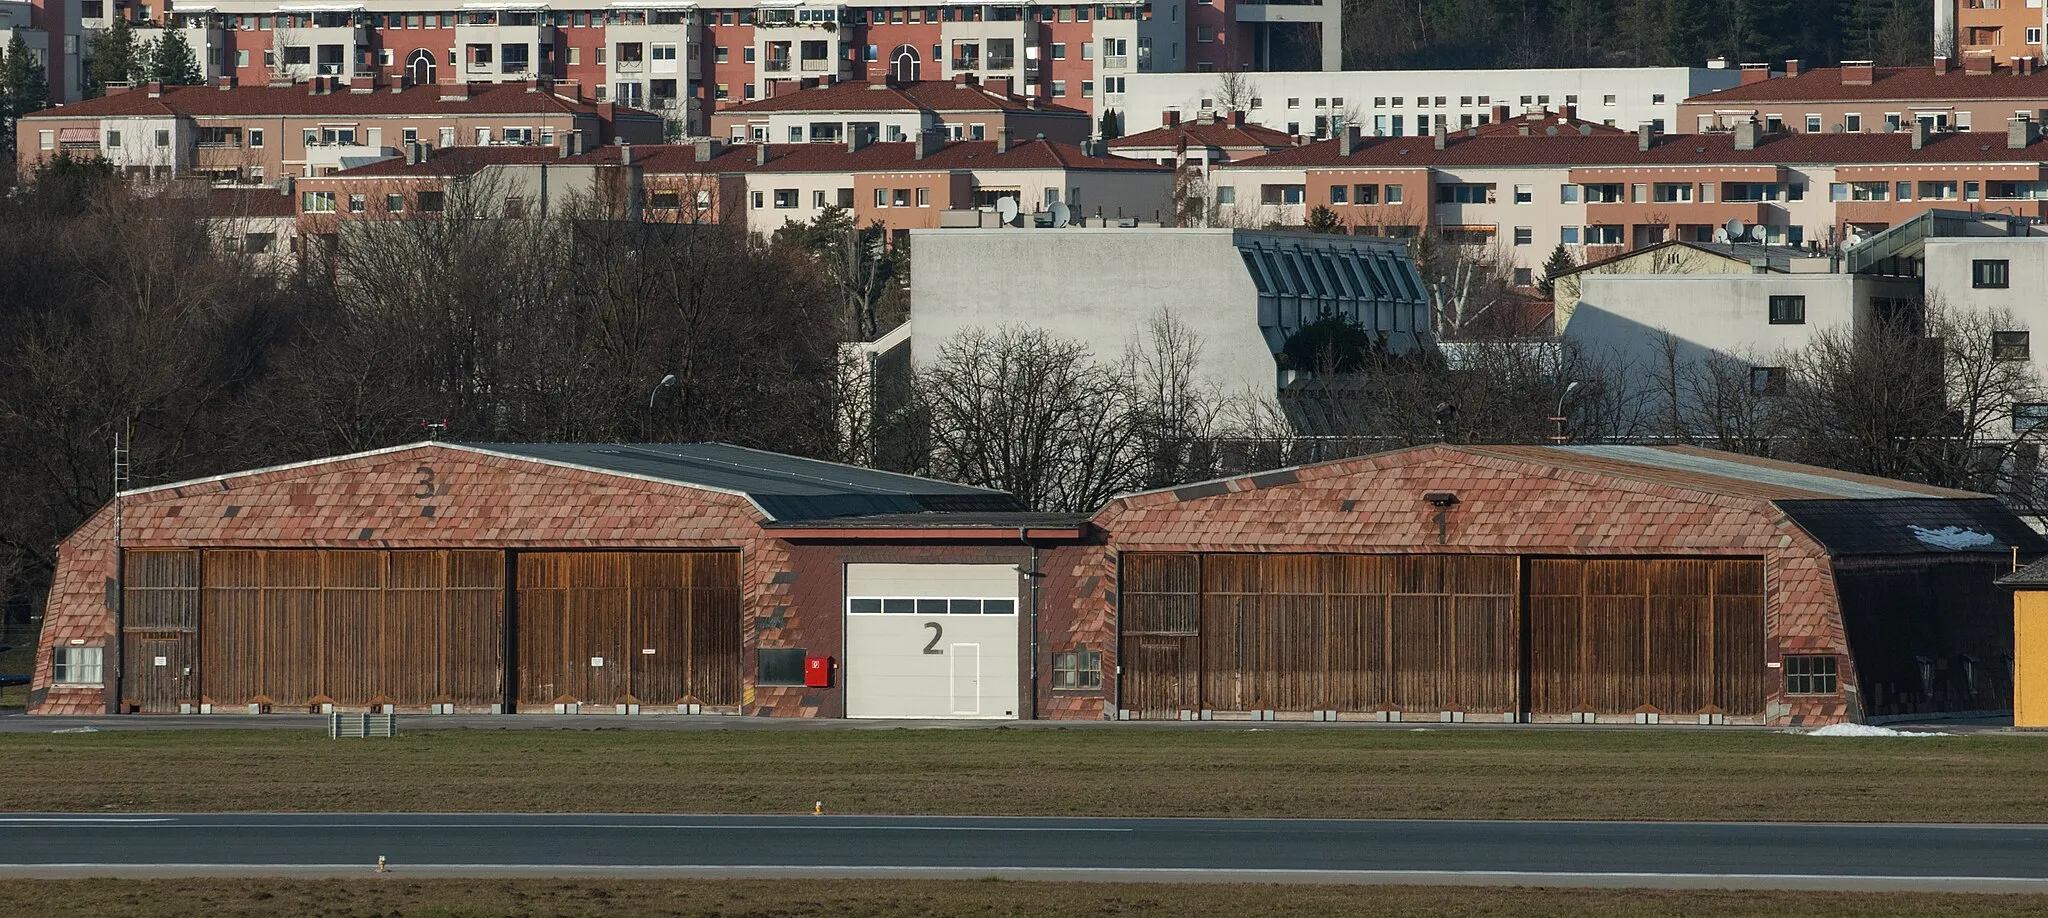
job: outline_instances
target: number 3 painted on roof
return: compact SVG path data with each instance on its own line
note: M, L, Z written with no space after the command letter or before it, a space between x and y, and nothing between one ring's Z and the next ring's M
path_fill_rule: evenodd
M419 499L430 499L436 494L436 484L435 471L431 466L421 465L416 470L419 477L416 483L418 489L411 495Z

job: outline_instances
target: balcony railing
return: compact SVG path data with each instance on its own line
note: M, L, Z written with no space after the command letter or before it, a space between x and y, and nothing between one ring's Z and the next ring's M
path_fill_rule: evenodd
M803 59L801 66L804 72L824 72L832 69L832 61L821 58Z
M1102 59L1104 67L1108 69L1126 69L1129 65L1129 59L1128 55L1105 55Z
M625 73L634 73L641 72L645 66L644 60L626 60L622 59L616 61L615 68L618 72Z
M780 59L770 58L761 65L764 72L789 72L792 68L791 61L787 59Z
M987 60L987 69L994 70L1009 70L1014 68L1015 60L1014 55L1006 56L997 56L991 55Z
M952 69L957 70L974 70L979 69L979 59L975 57L956 57L952 59Z

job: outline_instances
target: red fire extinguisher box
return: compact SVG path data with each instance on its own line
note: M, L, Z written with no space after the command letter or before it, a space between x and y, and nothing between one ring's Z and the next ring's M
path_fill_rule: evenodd
M831 687L832 657L821 657L813 656L805 658L805 672L804 683L806 687Z

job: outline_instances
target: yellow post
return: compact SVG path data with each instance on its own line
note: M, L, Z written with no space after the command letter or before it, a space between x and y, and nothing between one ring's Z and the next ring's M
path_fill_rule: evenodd
M2014 719L2016 727L2048 728L2048 591L2020 589L2014 591L2015 652Z

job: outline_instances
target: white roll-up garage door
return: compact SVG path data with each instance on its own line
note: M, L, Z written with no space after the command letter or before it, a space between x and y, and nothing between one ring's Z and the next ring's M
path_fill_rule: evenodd
M968 718L1015 719L1019 709L1019 570L1014 565L908 564L849 564L846 568L846 657L844 670L849 718Z

